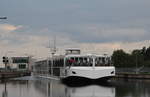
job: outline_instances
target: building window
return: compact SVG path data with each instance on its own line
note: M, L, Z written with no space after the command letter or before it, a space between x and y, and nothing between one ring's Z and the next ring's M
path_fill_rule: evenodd
M19 69L26 69L26 64L19 64Z

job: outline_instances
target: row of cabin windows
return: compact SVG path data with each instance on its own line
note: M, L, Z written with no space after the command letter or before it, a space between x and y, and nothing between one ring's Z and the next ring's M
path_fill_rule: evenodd
M111 61L110 57L99 57L95 59L95 66L111 66Z
M66 61L65 62L66 66L92 66L93 62L93 58L89 57L69 57L71 58L66 58ZM97 57L95 60L95 66L110 66L111 64L111 59L108 57ZM53 67L63 67L64 65L64 59L60 59L56 60L53 60ZM43 70L47 68L47 63L43 64L40 64L36 65L36 69L40 69ZM51 66L52 62L50 59L49 64L49 69Z
M88 57L90 58L84 57L73 57L71 58L67 58L66 61L66 65L69 66L92 66L93 61L92 58Z
M92 66L93 62L93 58L87 57L70 57L72 58L67 58L66 63L67 66ZM95 60L95 66L110 66L111 65L111 61L109 57L105 58L107 57L97 57Z

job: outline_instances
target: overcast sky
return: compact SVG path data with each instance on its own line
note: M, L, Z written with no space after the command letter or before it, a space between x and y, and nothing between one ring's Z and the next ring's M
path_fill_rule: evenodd
M107 53L111 54L113 50L119 49L123 49L127 51L130 51L137 48L141 48L144 46L150 46L150 11L149 13L150 7L150 0L1 0L0 5L0 16L7 16L8 20L0 20L0 54L2 55L6 54L11 51L15 54L20 54L18 53L32 55L36 57L47 57L50 52L48 48L49 44L52 44L53 37L56 36L58 52L63 50L68 47L81 48L85 52L103 53Z

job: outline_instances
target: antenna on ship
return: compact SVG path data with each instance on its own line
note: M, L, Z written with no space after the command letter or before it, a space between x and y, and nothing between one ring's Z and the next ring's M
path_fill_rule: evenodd
M50 48L52 56L56 53L56 37L55 35L53 42L54 40L53 46Z
M53 41L54 41L52 48L51 46L50 49L52 55L51 62L51 76L53 76L53 65L54 55L56 52L56 36L55 36Z

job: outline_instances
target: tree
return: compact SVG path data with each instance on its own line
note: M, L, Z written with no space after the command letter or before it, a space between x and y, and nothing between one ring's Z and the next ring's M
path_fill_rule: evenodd
M146 61L149 60L150 62L150 47L146 49L145 58L146 56Z
M144 64L144 51L145 53L144 49L140 50L136 49L138 50L133 50L131 56L132 56L133 68L136 64L139 68L139 66L143 66Z
M125 52L121 49L122 50L117 50L113 52L112 59L114 66L119 67L127 67L131 65L130 62L130 55Z
M141 49L137 49L133 50L131 54L129 54L122 50L122 49L114 51L112 57L112 61L114 65L114 66L119 67L133 67L137 66L139 67L143 66L146 67L150 67L150 47L148 48L144 47Z

